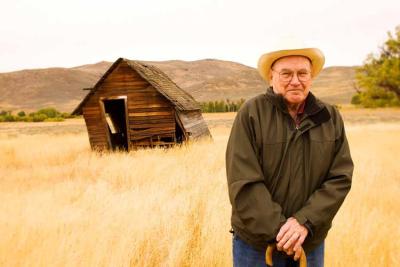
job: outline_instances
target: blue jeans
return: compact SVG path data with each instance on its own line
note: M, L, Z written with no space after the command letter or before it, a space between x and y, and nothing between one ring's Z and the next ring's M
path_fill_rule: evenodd
M269 267L265 262L265 252L254 248L242 240L235 234L233 236L233 266L236 267ZM320 245L311 252L307 254L307 267L324 267L324 240ZM273 253L273 267L281 267L298 266L298 262L294 261L292 258L286 257L280 252L277 251Z

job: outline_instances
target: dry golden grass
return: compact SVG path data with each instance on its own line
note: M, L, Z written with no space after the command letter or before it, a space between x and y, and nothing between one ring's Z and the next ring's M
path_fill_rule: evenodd
M90 151L86 133L57 135L48 134L0 136L0 266L231 266L230 204L228 198L225 173L224 156L229 127L225 125L212 128L214 142L202 142L167 150L158 149L144 150L128 153L107 153L101 154ZM326 255L326 266L400 266L397 253L400 249L398 218L400 211L397 198L400 194L400 171L398 167L400 124L392 124L348 126L348 134L356 167L352 191L335 219L327 240ZM208 119L222 120L226 118L216 116Z

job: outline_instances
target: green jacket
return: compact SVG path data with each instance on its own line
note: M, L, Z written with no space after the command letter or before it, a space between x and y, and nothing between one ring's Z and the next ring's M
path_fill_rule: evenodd
M230 202L232 206L231 224L234 232L242 239L256 248L265 250L268 244L274 242L279 229L289 217L295 217L300 224L304 224L311 230L303 244L306 253L311 251L325 239L334 217L350 189L353 170L353 165L342 119L337 109L320 101L311 93L307 96L303 117L297 128L290 115L282 96L273 93L270 87L266 94L260 95L246 102L237 114L233 124L226 152L226 167Z

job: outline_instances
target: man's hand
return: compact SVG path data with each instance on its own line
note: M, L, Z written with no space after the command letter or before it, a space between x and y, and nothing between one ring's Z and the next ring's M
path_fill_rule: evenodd
M277 248L279 251L283 250L289 255L295 254L294 256L294 260L299 260L301 253L301 247L308 233L308 229L304 226L299 224L295 218L290 217L286 222L281 228L276 238L277 242Z

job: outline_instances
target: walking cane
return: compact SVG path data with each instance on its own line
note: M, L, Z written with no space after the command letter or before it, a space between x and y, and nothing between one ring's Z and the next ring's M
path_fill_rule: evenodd
M265 255L266 263L267 265L272 266L273 266L273 262L272 257L273 252L276 248L276 244L270 244L272 245L268 245L266 252L266 257ZM300 263L299 266L302 267L307 267L307 262L306 255L302 247L301 246L301 251L300 260L299 258Z

